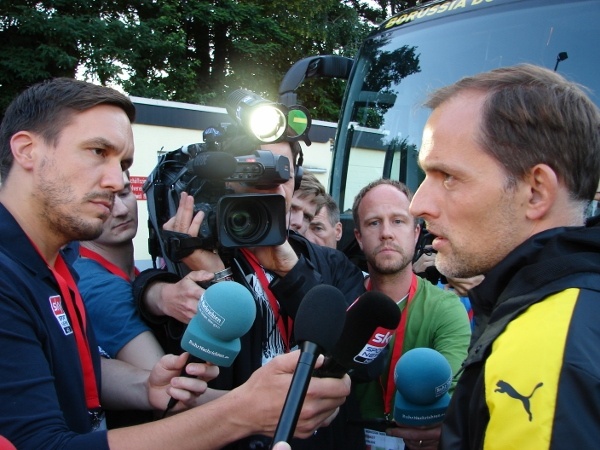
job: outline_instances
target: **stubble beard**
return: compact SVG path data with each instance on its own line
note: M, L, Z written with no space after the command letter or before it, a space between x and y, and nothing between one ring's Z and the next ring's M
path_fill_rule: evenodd
M59 178L52 180L43 176L37 190L40 208L38 216L56 234L64 237L65 242L80 240L93 240L101 235L104 221L108 218L108 214L98 217L98 220L85 220L85 214L80 207L92 198L98 198L98 194L90 194L79 203L68 182Z
M402 272L412 261L412 256L405 253L399 249L395 249L400 258L386 258L382 260L377 258L378 254L378 249L376 249L368 260L371 270L381 275L393 275Z

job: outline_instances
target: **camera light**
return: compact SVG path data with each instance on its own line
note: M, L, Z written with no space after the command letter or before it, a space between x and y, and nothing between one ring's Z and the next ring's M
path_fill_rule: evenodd
M244 127L246 131L262 143L272 143L284 140L293 141L304 139L306 144L310 145L307 135L311 125L311 119L307 109L297 105L289 107L279 103L273 103L248 90L239 89L232 92L227 98L226 107L228 114Z
M282 137L286 130L286 118L282 110L274 105L270 104L263 104L256 107L250 111L248 121L248 127L254 136L261 141L265 143L275 142Z

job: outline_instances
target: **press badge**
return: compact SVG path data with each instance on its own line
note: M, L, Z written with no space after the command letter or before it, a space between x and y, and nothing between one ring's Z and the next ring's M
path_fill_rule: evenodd
M396 437L387 435L386 433L370 429L365 429L366 446L366 450L405 450L405 445L403 439Z

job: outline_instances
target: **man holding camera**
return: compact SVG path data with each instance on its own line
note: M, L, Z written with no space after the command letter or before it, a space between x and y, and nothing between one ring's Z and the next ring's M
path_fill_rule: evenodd
M257 318L249 333L242 337L242 349L230 368L222 368L219 376L209 384L212 388L229 390L244 382L253 372L276 356L290 351L296 344L293 339L293 320L304 295L314 286L320 284L330 284L341 290L350 304L364 291L363 276L361 271L339 251L313 244L290 229L283 244L228 249L220 254L210 249L200 248L182 260L189 269L218 273L231 267L234 280L243 284L253 293L257 307ZM290 210L294 188L298 184L297 165L301 151L299 142L283 142L261 145L261 149L288 159L290 176L287 181L267 187L228 181L227 186L237 194L252 195L280 195L285 201L285 210L279 213L285 221ZM361 429L346 430L342 413L330 426L322 429L309 439L292 441L293 449L364 449L364 437ZM159 279L157 283L149 276L136 290L144 315L157 322L169 315L169 311L176 310L178 306L164 303L159 294L166 284ZM184 192L181 196L177 213L164 225L165 229L190 236L197 236L205 217L205 212L194 213L194 198ZM253 436L227 448L243 449L269 445L270 439L263 436ZM180 336L172 336L171 342L178 346ZM177 326L167 319L167 329L172 330ZM229 144L225 141L222 148L227 152Z

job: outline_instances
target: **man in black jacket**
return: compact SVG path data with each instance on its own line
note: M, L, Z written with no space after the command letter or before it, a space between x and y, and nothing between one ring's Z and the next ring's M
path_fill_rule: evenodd
M584 224L585 212L597 189L600 171L600 112L580 87L549 70L531 65L518 65L468 77L431 95L426 105L434 110L425 127L419 161L427 176L412 200L411 213L424 219L430 232L437 236L432 245L437 252L435 266L447 277L468 277L483 273L486 279L469 293L475 313L475 327L470 347L442 429L440 449L522 448L551 449L595 448L600 430L600 348L596 342L600 332L598 309L600 298L600 227Z
M293 321L299 306L306 293L317 284L328 284L337 287L344 295L349 305L364 291L363 274L344 254L336 250L312 244L291 229L283 245L237 249L232 255L220 255L205 249L198 249L183 260L195 278L203 269L210 279L215 274L229 266L232 270L234 280L247 286L254 296L257 307L257 318L250 331L242 339L242 349L230 368L221 368L219 376L210 384L211 388L229 390L243 383L256 370L278 354L287 353L296 345L293 339ZM161 280L165 273L154 271L138 277L134 288L143 313L151 322L158 323L162 320L171 334L166 345L178 347L180 338L176 330L185 329L185 325L167 318L168 312L177 308L164 303L160 294L165 283L154 282L153 273ZM348 429L344 420L346 411L351 405L345 405L339 415L329 427L320 430L310 439L292 441L293 450L305 449L364 449L364 435L359 427ZM194 198L183 192L177 213L163 228L196 237L205 214L201 212L194 215ZM289 213L296 180L292 176L288 181L268 189L259 189L232 182L229 186L237 193L279 194L285 198L286 212ZM300 151L299 143L280 142L275 144L263 145L261 148L286 157L290 160L290 173L294 174ZM267 448L271 439L261 436L255 436L231 446L236 449ZM168 351L177 351L171 346Z

